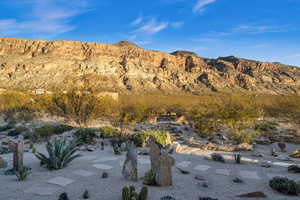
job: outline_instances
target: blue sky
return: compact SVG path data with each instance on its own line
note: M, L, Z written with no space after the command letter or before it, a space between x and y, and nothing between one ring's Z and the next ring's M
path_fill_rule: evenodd
M171 52L177 50L188 50L196 52L199 56L213 58L232 55L257 60L283 63L300 66L300 0L17 0L0 0L0 36L53 40L71 40L92 41L106 43L115 43L122 40L129 40L144 48Z

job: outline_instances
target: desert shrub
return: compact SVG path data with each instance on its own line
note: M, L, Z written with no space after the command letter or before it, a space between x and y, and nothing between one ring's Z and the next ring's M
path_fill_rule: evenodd
M66 138L56 138L52 141L47 142L46 147L47 153L48 151L48 156L38 152L34 155L41 161L41 165L45 165L48 169L53 170L57 170L61 169L65 167L69 164L75 159L79 157L80 157L80 155L76 153L78 149L77 145L74 143L67 142Z
M89 144L95 144L97 136L97 129L93 128L79 128L74 134L76 137L76 141L78 145Z
M237 129L232 129L232 134L230 135L230 139L232 139L234 141L238 144L244 143L253 144L255 140L259 135L259 133L251 129L247 129L239 128Z
M59 135L65 132L73 129L73 127L62 124L58 125L45 125L41 127L35 128L33 132L28 132L25 134L25 138L30 140L34 142L40 142L49 140L52 136L57 135Z
M291 180L285 177L275 177L269 181L269 186L273 189L281 193L283 193L289 195L296 195L300 194L300 183L298 183L293 180Z
M12 130L8 132L8 136L13 136L11 137L17 136L29 130L25 127L21 126L18 126L16 127Z
M172 137L169 132L160 130L149 130L137 133L136 133L131 136L131 140L135 143L136 146L140 147L145 146L146 142L150 136L154 136L154 137L156 140L156 142L164 146L170 145L172 142Z
M260 123L256 124L254 128L255 128L255 130L262 132L266 132L275 131L276 129L275 125L277 124L269 122L263 122L265 123Z
M154 170L152 169L149 170L149 171L145 173L143 184L151 186L155 186L157 185L156 180L156 174Z
M119 130L113 127L109 126L105 126L100 128L101 137L106 138L110 138L112 137L120 134Z
M94 91L91 87L85 85L81 88L74 88L66 93L58 92L52 95L48 103L44 105L48 112L54 115L63 117L70 121L73 120L77 123L81 125L86 125L95 115L96 107L99 99L97 97Z

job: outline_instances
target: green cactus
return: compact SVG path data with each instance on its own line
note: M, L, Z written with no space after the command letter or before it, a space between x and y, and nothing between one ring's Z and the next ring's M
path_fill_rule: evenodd
M148 198L148 188L144 186L143 188L142 186L141 192L140 192L138 200L147 200Z
M122 200L147 200L148 198L148 191L147 187L144 187L142 188L140 193L139 194L137 193L135 188L134 186L130 186L128 189L128 187L124 187L122 191Z
M239 164L241 163L241 154L236 154L234 155L235 161L238 165Z

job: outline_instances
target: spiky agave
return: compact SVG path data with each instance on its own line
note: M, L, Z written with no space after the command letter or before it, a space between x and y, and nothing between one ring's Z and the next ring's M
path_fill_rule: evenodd
M77 145L74 143L67 142L66 138L56 138L52 141L48 141L46 145L46 149L48 153L48 157L45 155L39 152L38 152L34 155L41 161L41 165L45 165L48 169L53 170L57 170L61 169L65 167L71 162L75 159L81 156L81 155L75 153L78 149Z

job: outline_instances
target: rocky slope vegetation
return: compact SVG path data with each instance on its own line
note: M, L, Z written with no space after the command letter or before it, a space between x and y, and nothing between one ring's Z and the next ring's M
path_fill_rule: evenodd
M196 94L215 92L226 92L268 94L300 94L300 68L276 63L261 62L237 58L232 56L213 59L202 58L191 52L179 51L169 54L157 51L145 50L129 42L121 42L113 45L97 43L90 43L75 41L47 41L10 38L0 38L0 88L7 89L22 89L31 90L40 89L49 90L58 89L65 90L76 85L80 85L87 79L100 90L123 92L156 92L177 93L181 91L190 92Z

